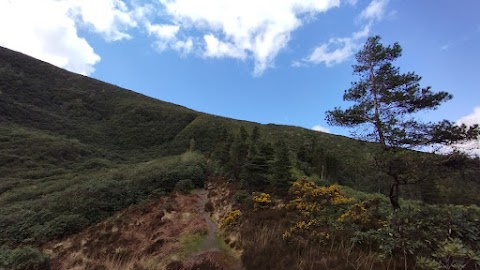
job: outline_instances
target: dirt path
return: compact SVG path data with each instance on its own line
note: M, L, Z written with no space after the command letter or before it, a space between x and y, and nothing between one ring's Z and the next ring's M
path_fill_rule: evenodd
M199 199L197 206L197 210L204 218L207 225L208 233L207 231L207 236L202 245L203 253L211 251L220 251L217 245L217 238L218 228L217 224L213 222L211 218L209 213L205 211L205 206L208 201L208 190L202 190L198 192Z
M198 198L197 205L197 210L204 218L208 228L207 236L202 244L202 251L196 254L195 257L200 257L206 255L210 257L215 257L219 256L224 258L227 257L232 257L224 252L226 251L220 249L218 240L217 236L218 230L218 226L211 218L209 213L205 211L205 206L208 201L208 190L200 190L197 194ZM240 259L234 258L229 258L230 261L228 270L245 270L242 263Z

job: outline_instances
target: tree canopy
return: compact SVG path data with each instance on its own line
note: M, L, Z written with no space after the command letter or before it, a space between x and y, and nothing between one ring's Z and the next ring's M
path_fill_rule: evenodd
M380 36L369 37L362 49L356 55L357 64L353 66L353 71L359 78L343 95L343 100L355 103L351 107L344 109L337 107L326 113L326 118L329 124L350 127L365 127L366 132L364 138L379 143L385 151L380 152L374 157L377 168L392 179L389 196L393 208L400 208L399 202L400 186L422 182L428 182L433 183L430 172L437 164L431 159L426 160L422 157L403 152L402 148L409 148L435 144L451 144L478 138L479 134L479 126L457 125L450 121L444 120L437 123L425 123L415 117L415 113L422 111L436 109L443 103L452 99L452 95L444 91L433 92L429 86L425 87L420 86L421 77L413 72L401 73L399 68L393 65L394 61L402 55L402 49L398 43L386 46L380 43ZM430 189L434 189L432 183Z
M326 119L329 124L350 127L366 127L367 132L363 138L377 142L386 147L413 147L437 143L445 143L449 144L478 137L478 125L469 127L464 125L458 126L448 120L444 120L438 123L424 123L414 117L417 112L436 109L444 102L452 99L452 95L444 91L433 92L430 86L424 87L420 86L421 77L413 72L401 73L399 68L393 65L394 61L402 55L402 49L398 43L387 46L381 45L379 36L369 37L362 50L356 54L357 64L353 66L353 72L360 78L343 94L343 100L355 103L345 110L337 107L327 113Z

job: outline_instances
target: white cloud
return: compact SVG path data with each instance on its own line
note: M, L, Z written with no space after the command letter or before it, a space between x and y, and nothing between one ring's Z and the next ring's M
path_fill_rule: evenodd
M184 55L191 53L193 49L193 42L192 38L188 38L187 40L178 40L173 43L172 48L177 51Z
M329 67L343 62L351 56L354 52L357 47L351 38L334 38L329 40L329 42L321 45L315 49L312 53L305 61L311 63L318 64L324 62L327 67Z
M457 124L464 124L468 126L475 125L475 124L480 125L480 106L474 108L474 111L470 114L460 118L456 123ZM475 155L480 157L480 137L479 139L460 144L455 145L456 148L463 149L463 150L471 155Z
M159 51L163 51L167 49L172 47L177 41L176 36L180 28L178 25L160 24L152 24L148 22L145 25L149 35L155 36L156 40L155 45Z
M215 58L226 57L238 59L252 59L255 65L254 74L259 75L274 64L274 59L287 44L290 39L290 34L300 26L305 18L339 6L341 0L264 0L260 1L248 0L206 0L202 1L194 0L159 0L164 9L161 16L164 21L167 15L170 24L178 24L192 42L192 46L201 49L203 57L211 57ZM199 36L190 34L195 31ZM187 34L186 30L194 30Z
M149 33L154 35L158 38L164 40L171 40L176 38L176 34L177 34L180 28L178 25L172 25L164 24L160 25L156 24L152 24L148 23L146 26Z
M224 57L228 57L240 59L244 59L246 56L245 52L234 45L234 44L218 40L213 34L209 34L204 36L205 44L206 42L205 56L219 58Z
M453 146L441 146L437 151L441 153L446 153L450 152L454 149L460 150L473 156L480 156L480 139L475 140L462 143L451 145ZM477 106L472 113L462 117L458 120L456 122L457 125L465 124L465 125L469 126L477 124L480 125L480 106Z
M374 0L370 2L370 4L360 13L360 18L368 20L380 20L383 18L388 2L388 0Z
M314 126L310 129L321 132L330 133L330 129L326 127L324 127L320 125L316 125Z
M328 42L321 44L313 50L311 54L300 61L294 61L291 65L295 67L304 66L310 64L319 64L323 63L328 67L344 62L352 56L361 46L361 41L366 38L370 34L373 23L382 19L383 17L389 0L372 0L368 6L361 12L358 18L359 19L364 22L363 28L359 31L355 32L349 37L335 38L331 38Z
M323 63L328 67L341 63L345 61L351 57L361 46L358 42L369 35L370 29L370 25L366 25L363 30L353 33L351 37L343 38L332 38L326 43L322 44L313 51L307 58L303 59L304 63L318 64Z
M134 20L130 15L125 4L119 0L36 0L20 0L6 1L0 1L0 45L27 54L58 66L81 74L88 75L94 72L94 65L100 61L100 56L96 54L86 39L79 36L78 29L82 25L95 32L101 34L106 40L113 41L131 37L124 31L136 25Z
M475 107L473 112L470 114L462 117L455 123L458 124L463 124L470 125L479 124L480 126L480 106L476 106L478 107Z
M114 41L132 38L126 31L131 28L137 26L136 22L133 15L124 2L120 0L64 0L65 3L68 3L70 15L78 16L81 20L81 21L91 27L93 31L102 34L108 41Z

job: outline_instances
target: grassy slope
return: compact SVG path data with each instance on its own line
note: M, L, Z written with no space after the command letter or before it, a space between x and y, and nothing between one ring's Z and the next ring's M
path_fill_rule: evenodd
M362 190L385 192L389 184L371 168L371 155L376 145L343 137L290 126L262 125L200 113L180 106L158 100L90 78L66 71L22 54L0 47L0 225L1 231L0 244L37 243L78 229L82 226L105 217L117 210L144 199L153 193L172 189L176 180L201 177L203 162L197 157L184 158L177 156L189 148L190 138L195 138L197 148L208 155L221 140L221 133L225 128L232 136L243 126L250 131L257 125L264 139L271 142L283 139L289 144L293 158L300 147L315 140L335 164L330 176L334 180ZM59 212L65 219L58 221Z
M24 143L15 145L11 143L11 133L26 132L32 135L27 140L38 140L36 136L53 138L44 146L57 154L50 158L62 168L71 159L70 165L74 166L80 161L93 156L118 161L138 160L142 161L161 156L180 154L187 149L191 138L195 137L197 149L204 151L211 151L219 141L221 130L226 129L232 134L236 133L241 125L250 130L258 124L199 113L177 105L160 101L86 77L66 71L24 55L2 48L0 52L0 121L3 127L1 141L8 150L10 156L2 158L1 164L10 167L13 163L18 170L25 168L25 160L30 158L26 153L33 150ZM342 162L340 170L347 166L354 176L370 174L362 162L371 150L373 145L343 137L289 126L263 125L259 128L266 139L273 142L279 139L286 139L293 152L306 142L316 138L319 144L334 157ZM61 156L65 147L73 147L78 154L71 157ZM348 173L341 178L353 180ZM358 164L355 168L350 167L353 163ZM56 139L60 141L53 143Z

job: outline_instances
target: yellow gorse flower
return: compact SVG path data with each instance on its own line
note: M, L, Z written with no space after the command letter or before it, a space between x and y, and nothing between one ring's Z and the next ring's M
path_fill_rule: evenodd
M221 228L225 228L233 226L239 223L240 219L240 218L242 214L240 210L233 210L229 212L221 219L220 226Z

